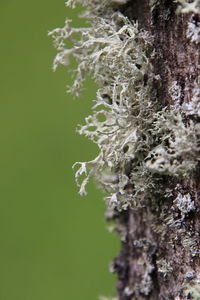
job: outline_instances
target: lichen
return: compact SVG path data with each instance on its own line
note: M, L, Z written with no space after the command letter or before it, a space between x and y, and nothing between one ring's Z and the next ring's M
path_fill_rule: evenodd
M185 289L184 294L186 298L184 299L187 299L200 300L200 284L198 283L195 284L187 285Z
M193 200L192 201L191 196L188 192L188 194L183 195L180 193L179 192L176 198L173 203L178 208L181 213L182 220L184 219L187 214L195 210L195 204Z
M170 273L174 270L173 269L170 263L171 262L168 262L164 259L159 259L161 260L157 260L157 262L158 272L162 274L163 276L164 277L165 277Z
M147 263L145 267L145 272L143 276L142 275L142 279L139 287L139 292L145 295L146 296L147 296L151 293L153 286L152 274L154 270L154 268L153 264L149 263Z
M181 94L182 90L180 84L176 79L174 82L173 80L169 89L169 93L171 97L172 101L174 107L178 108L180 104Z
M147 168L153 172L169 175L177 177L182 178L188 177L195 168L197 164L197 160L198 154L199 149L197 143L197 139L195 125L192 121L185 125L184 119L179 110L173 109L171 108L170 112L164 109L160 111L156 114L156 119L153 124L152 132L154 139L158 145L150 151L146 159L146 164Z
M128 286L126 286L124 290L124 292L125 296L129 297L133 295L134 291L133 289Z
M187 234L184 238L182 242L182 244L185 249L189 254L190 252L191 257L199 256L200 251L199 253L198 238L195 236L190 236L190 234Z
M192 19L188 22L188 26L186 34L188 39L192 41L193 43L198 45L200 42L200 22L196 22L194 21L196 20Z
M186 284L184 291L184 295L186 298L184 299L187 299L200 300L200 277L198 273L197 273L195 277L190 284Z
M191 101L187 103L187 102L182 105L182 109L187 116L191 117L200 117L200 87L199 83L194 83L193 95L192 96L190 100Z
M160 4L160 0L150 0L149 4L151 8L151 12L152 11Z
M177 13L181 13L185 14L189 13L198 14L200 9L200 1L198 0L192 0L194 1L188 0L175 0L175 2L179 4L177 9Z
M85 135L99 147L99 153L96 158L88 162L78 162L73 166L78 168L76 175L76 181L80 189L80 195L86 194L86 186L90 178L94 176L98 183L108 194L106 200L110 217L115 210L125 210L130 206L141 206L150 199L159 197L159 193L163 195L161 180L163 175L168 175L179 178L186 178L191 176L196 167L198 160L198 129L193 122L185 119L185 115L189 108L185 106L185 112L176 107L162 108L158 105L153 85L160 80L159 76L155 75L152 67L151 61L155 54L151 44L151 36L145 31L138 28L137 22L132 22L118 11L119 5L123 5L128 1L70 0L66 5L74 7L78 2L88 7L84 16L90 20L90 27L82 28L74 28L69 25L71 20L67 19L63 28L57 28L50 33L53 37L58 53L54 61L54 69L59 65L69 65L70 56L74 56L78 63L74 83L70 90L74 95L79 95L83 82L87 76L93 77L98 85L93 115L88 116L85 120L85 124L78 127L78 132ZM179 97L179 89L174 96Z

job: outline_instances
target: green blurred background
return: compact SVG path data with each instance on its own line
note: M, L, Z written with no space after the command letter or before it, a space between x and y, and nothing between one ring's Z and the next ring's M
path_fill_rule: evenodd
M59 68L56 73L52 73L52 62L56 52L52 45L52 40L47 35L48 30L64 25L65 16L73 17L77 27L78 25L77 11L68 10L64 5L64 0L51 1L47 0L0 0L0 33L1 38L0 57L0 64L1 68L0 77L1 86L0 93L1 100L0 119L1 140L0 157L0 300L97 300L99 295L115 295L115 277L108 272L108 263L118 253L118 238L107 231L104 219L104 204L102 200L102 195L91 183L88 189L89 193L87 197L82 198L78 195L74 180L74 174L71 167L74 162L89 160L95 157L97 150L87 139L75 133L77 123L83 123L84 117L90 113L91 101L95 96L95 86L89 81L87 89L78 100L65 93L68 74L65 68Z

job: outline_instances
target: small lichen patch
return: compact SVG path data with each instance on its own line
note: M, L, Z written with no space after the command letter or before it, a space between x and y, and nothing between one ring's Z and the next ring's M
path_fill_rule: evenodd
M182 242L183 246L188 252L193 257L198 256L200 252L199 249L197 239L197 237L193 236L187 235L183 240Z
M187 38L193 42L194 43L198 45L200 42L200 22L195 22L192 18L191 21L188 22L188 26L186 34L187 34Z
M134 290L131 288L127 286L124 290L124 292L125 296L129 297L133 295L134 294Z
M141 281L139 289L140 293L145 294L143 295L147 296L151 293L153 286L152 275L151 277L153 270L154 272L154 267L151 263L147 263L145 270L146 270L142 278L142 281Z
M150 0L149 4L151 8L151 12L152 11L160 4L160 0Z
M175 0L175 2L179 4L178 8L177 9L177 13L181 13L185 14L189 13L198 14L200 10L200 1L198 0L192 0L194 1L188 0Z
M157 261L158 272L163 274L164 278L165 277L169 274L167 273L171 273L173 270L173 269L170 263L168 262L164 259L161 259Z
M185 290L184 292L185 297L186 295L186 299L200 300L200 284L198 283L196 284L187 285Z
M174 201L174 205L178 208L181 213L182 219L184 219L187 214L195 210L195 206L194 201L192 201L190 194L183 195L180 193L179 192L175 200Z
M172 99L172 102L175 107L178 107L180 104L181 94L182 90L180 84L179 85L178 81L173 81L170 88L169 89L169 93Z
M171 109L171 111L166 111L164 110L160 111L156 114L156 118L157 118L154 122L154 126L152 130L152 134L154 135L154 139L157 140L158 144L155 148L150 151L148 156L146 159L146 164L147 168L153 172L175 176L187 177L196 166L197 164L198 151L197 138L195 132L195 126L193 122L191 122L186 126L185 126L183 118L179 111Z
M199 117L200 117L200 84L198 83L196 83L193 90L193 94L191 99L190 102L186 103L183 104L182 108L186 115L190 116Z

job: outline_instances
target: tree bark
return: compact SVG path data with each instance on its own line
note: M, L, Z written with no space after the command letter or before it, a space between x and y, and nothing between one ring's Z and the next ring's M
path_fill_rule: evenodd
M199 199L200 191L200 184L199 180L200 172L199 166L194 176L189 179L185 180L163 175L164 186L174 190L167 198L159 199L157 207L152 207L151 202L145 207L133 209L129 208L126 212L119 213L116 222L126 230L126 239L122 241L120 254L113 262L113 267L118 276L117 291L120 300L145 299L162 300L177 299L194 299L192 293L184 293L188 286L197 282L200 271L199 247L200 239L200 203ZM151 6L148 0L131 0L121 11L132 20L138 21L139 26L149 32L153 39L153 44L156 54L152 62L155 74L161 77L161 85L154 84L158 100L163 107L172 105L183 106L189 103L195 94L199 92L199 70L200 66L199 55L199 42L189 32L189 26L193 26L194 30L200 33L200 16L194 13L182 14L176 14L177 5L171 0L154 1L155 5ZM196 209L184 213L177 204L177 198L181 196L186 198L190 197ZM199 122L199 115L189 114L185 120L186 124L191 119L195 122Z

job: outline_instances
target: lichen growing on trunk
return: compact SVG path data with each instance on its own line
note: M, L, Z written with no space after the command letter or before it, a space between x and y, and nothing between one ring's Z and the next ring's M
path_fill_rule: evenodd
M80 189L80 194L86 194L86 186L89 180L93 176L101 187L107 192L107 217L116 221L116 230L120 233L124 249L128 248L128 240L132 240L132 246L136 252L140 250L141 259L144 265L140 266L138 258L132 257L138 271L129 278L132 283L119 288L120 299L176 299L158 297L159 291L155 292L156 280L167 282L170 276L176 272L172 262L162 255L158 246L159 242L163 243L166 235L170 233L169 239L170 245L179 239L187 257L198 257L199 249L198 240L194 234L186 231L188 218L196 209L193 193L185 192L185 182L194 182L199 169L199 144L200 140L199 111L199 104L200 92L198 75L193 81L192 96L189 101L183 101L183 83L178 72L174 79L170 68L174 67L175 63L167 68L159 70L160 63L158 60L159 54L164 64L164 56L167 51L166 45L156 48L155 43L159 44L163 38L162 33L156 33L155 23L161 18L162 22L169 22L171 13L176 20L184 15L199 14L199 1L187 1L183 0L171 1L149 1L149 6L144 2L138 3L138 7L150 7L147 15L152 16L145 26L141 26L142 17L130 19L130 7L135 4L130 1L122 0L87 0L83 1L75 0L68 0L67 5L74 8L78 2L87 7L83 16L89 20L89 27L81 28L74 28L69 25L71 20L67 19L63 28L58 28L50 32L53 37L58 53L54 61L54 69L60 64L68 66L71 55L76 58L78 64L75 81L69 91L78 96L83 82L87 76L93 77L99 87L96 94L96 101L93 107L93 114L85 118L85 124L78 127L78 132L86 136L98 145L99 153L96 158L88 162L78 162L73 166L78 169L76 173L76 181ZM198 48L199 44L199 20L189 17L185 33L186 37ZM143 221L148 228L149 222L152 233L146 233L146 229L139 234L134 222L138 224ZM112 266L119 274L125 272L119 257ZM188 277L181 281L182 289L175 291L173 295L183 295L183 291L188 282ZM170 77L163 78L169 68ZM189 94L189 88L185 89L185 95ZM68 47L68 42L73 43L73 47ZM84 179L80 182L81 175L85 175ZM161 22L161 30L166 30ZM140 279L133 281L134 275ZM134 231L138 237L132 236ZM152 29L147 30L151 23ZM154 278L157 271L157 279ZM149 239L145 236L149 234Z
M67 19L63 28L53 30L50 34L54 36L55 45L59 51L54 62L54 69L59 64L65 65L69 64L69 56L73 55L78 61L77 75L71 91L78 95L83 81L88 75L92 76L99 86L93 115L86 118L85 125L79 127L78 132L85 135L99 146L99 156L88 162L79 162L80 167L76 173L76 179L82 195L86 193L85 186L92 175L98 182L110 195L107 199L108 203L119 210L135 205L142 205L137 200L141 200L151 192L156 187L158 179L154 180L153 174L162 174L185 177L190 176L197 163L198 142L195 125L191 122L184 123L184 113L172 106L170 111L159 107L153 88L155 81L159 81L159 77L154 74L151 61L156 53L152 48L150 35L145 31L138 28L137 22L131 22L116 9L116 4L123 4L127 1L84 1L89 7L86 15L90 20L91 27L85 28L70 28L70 20ZM74 48L67 48L68 39L74 43ZM85 179L79 184L78 177L85 173ZM73 35L78 33L82 35L80 40L74 39ZM68 5L74 6L77 1L69 1Z

